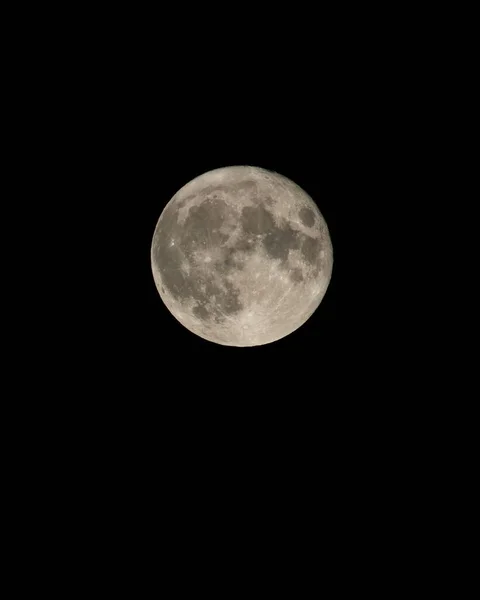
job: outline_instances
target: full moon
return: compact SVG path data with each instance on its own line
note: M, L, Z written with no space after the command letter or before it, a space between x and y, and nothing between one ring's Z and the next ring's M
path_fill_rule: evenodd
M155 283L161 298L172 315L189 330L202 338L221 345L244 347L268 344L287 336L305 323L321 303L330 281L333 264L333 250L327 225L317 206L307 193L291 180L277 173L251 166L232 166L218 169L202 174L182 187L167 204L160 216L154 232L151 249L151 264Z

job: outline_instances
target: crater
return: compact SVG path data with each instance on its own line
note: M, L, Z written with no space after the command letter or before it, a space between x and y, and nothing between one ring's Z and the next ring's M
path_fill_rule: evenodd
M311 209L303 207L304 208L301 208L298 214L300 219L304 225L308 227L312 227L314 225L315 221L314 213Z

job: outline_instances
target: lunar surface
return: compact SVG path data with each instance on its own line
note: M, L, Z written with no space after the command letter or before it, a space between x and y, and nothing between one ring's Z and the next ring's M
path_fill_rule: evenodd
M180 189L165 207L156 226L151 247L151 261L154 280L162 300L174 317L190 331L205 339L218 344L243 347L267 344L287 336L306 322L322 301L330 281L333 264L333 252L328 228L317 206L304 190L286 177L260 168L245 166L233 166L214 170L199 176Z

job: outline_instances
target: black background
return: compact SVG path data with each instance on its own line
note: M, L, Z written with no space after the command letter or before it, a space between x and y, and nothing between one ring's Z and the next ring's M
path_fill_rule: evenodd
M209 520L227 522L221 547L244 528L249 531L249 514L266 526L264 536L280 543L283 536L314 530L315 544L329 525L333 534L324 554L342 556L345 534L361 556L374 520L388 542L383 515L390 526L408 527L408 510L419 500L399 483L404 477L419 487L431 471L429 451L421 463L414 452L429 427L429 406L423 408L410 372L422 351L422 311L412 265L414 224L426 194L413 180L424 167L424 120L430 109L419 88L430 71L429 60L407 60L413 32L395 28L397 16L384 18L340 8L340 16L286 14L281 22L252 13L222 15L223 27L197 22L190 6L183 15L121 11L66 20L54 35L41 40L44 52L28 55L32 75L26 112L39 132L28 147L34 158L45 158L34 185L51 211L52 233L33 224L46 247L28 257L42 268L36 290L42 334L29 333L27 349L37 368L19 377L35 388L21 408L21 428L29 420L39 452L29 452L28 463L39 476L29 497L49 496L49 475L61 492L55 497L59 512L71 510L68 521L111 542L148 537L145 548L155 547L168 525L173 532L171 557L182 544L181 530L200 555L209 536ZM187 182L208 170L231 165L254 165L279 172L302 186L318 205L329 226L334 254L332 279L321 305L305 325L282 340L256 348L233 348L211 344L188 331L167 311L154 285L149 253L155 226L166 203ZM259 537L257 529L245 543L251 547Z
M76 223L84 241L78 249L80 264L74 284L74 298L82 307L68 330L85 350L85 375L76 380L104 398L97 410L108 417L112 406L120 407L145 427L164 420L162 415L171 414L194 427L198 420L226 432L243 422L269 428L272 418L307 429L328 422L327 413L341 427L383 407L383 383L393 363L392 350L401 316L395 308L404 286L391 287L392 244L404 222L398 214L408 212L401 174L411 159L401 151L408 133L408 101L403 99L397 51L379 52L379 44L357 35L299 36L289 45L265 41L263 47L235 44L239 34L190 39L188 48L174 47L148 28L145 33L113 29L87 61L81 51L69 68L75 75L62 91L70 111L64 135L79 142L70 166L75 173ZM256 348L230 348L207 342L181 326L164 306L154 285L150 263L150 248L155 225L167 201L187 182L210 169L241 164L258 166L284 174L305 189L318 205L328 224L335 254L331 283L319 308L304 326L280 341ZM221 414L230 419L224 428Z
M72 375L63 373L72 401L64 410L66 436L82 431L81 462L86 454L96 464L91 473L102 488L127 479L126 497L133 499L136 486L150 512L154 499L182 512L203 505L197 494L215 487L247 504L252 490L273 490L290 497L297 488L308 513L322 479L335 488L366 481L365 464L386 442L398 424L388 399L393 385L387 374L391 355L383 342L392 329L385 317L385 282L381 239L392 235L383 207L387 182L392 197L396 186L389 180L390 158L384 143L387 128L369 93L364 100L362 90L373 85L357 73L345 78L345 69L314 61L304 73L294 62L267 63L258 71L258 61L243 55L235 66L227 67L219 60L195 65L196 79L176 64L174 73L163 71L162 62L148 61L100 73L96 96L86 101L78 132L81 150L78 207L83 226L73 295L75 306L64 332L74 348ZM231 165L252 165L274 170L292 179L313 198L328 223L334 251L333 277L322 303L305 325L278 342L254 348L234 348L213 344L189 332L166 309L156 289L151 272L150 249L155 226L166 203L187 182L208 170ZM349 497L331 491L328 502L342 507Z
M69 413L69 430L86 423L91 441L147 457L167 450L176 456L211 446L220 459L224 445L239 450L264 446L286 452L296 445L314 456L322 450L334 456L368 447L369 439L377 439L375 451L398 429L410 392L404 390L412 342L404 343L409 304L415 301L411 243L422 190L411 183L422 166L423 133L415 118L427 111L419 89L429 65L412 68L407 53L409 43L389 20L382 28L361 26L352 13L333 19L290 15L275 27L257 16L220 28L196 27L191 15L187 21L158 13L156 18L118 13L98 16L84 29L66 25L55 38L44 40L44 54L28 57L34 73L32 92L38 100L33 118L43 129L32 151L49 159L43 174L55 231L49 260L58 291L50 306L60 334L55 347L54 381L61 394L73 400L61 408ZM283 339L261 347L233 348L213 344L189 332L166 309L155 287L150 266L150 248L155 226L166 203L187 182L208 170L233 165L252 165L276 171L298 183L315 200L329 227L334 251L333 277L321 305L305 325Z

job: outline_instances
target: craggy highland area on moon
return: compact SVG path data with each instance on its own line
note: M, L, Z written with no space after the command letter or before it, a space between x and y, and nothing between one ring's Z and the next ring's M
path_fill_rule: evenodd
M299 186L279 174L255 167L235 166L207 172L188 183L171 199L160 216L153 238L151 252L152 270L157 288L164 303L177 320L194 333L215 343L233 346L252 346L270 343L286 336L305 323L319 305L328 287L333 265L333 254L328 228L315 203Z

